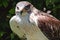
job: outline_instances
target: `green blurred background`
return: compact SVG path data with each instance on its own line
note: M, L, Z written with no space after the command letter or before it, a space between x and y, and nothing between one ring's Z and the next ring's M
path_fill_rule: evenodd
M9 23L10 18L14 15L15 11L16 2L17 3L21 1L28 1L32 3L36 8L43 11L43 8L46 7L48 9L46 10L51 10L52 11L51 15L55 16L56 18L60 20L60 0L0 0L0 40L20 40L18 36L13 33L10 28Z

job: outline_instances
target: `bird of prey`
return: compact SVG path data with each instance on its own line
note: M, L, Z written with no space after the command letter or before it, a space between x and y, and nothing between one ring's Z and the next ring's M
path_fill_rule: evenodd
M22 2L18 2L16 5L15 11L15 15L10 19L10 22L9 20L11 30L21 38L26 38L23 40L27 39L25 40L59 40L60 38L60 20L59 20L51 15L42 11L41 11L37 9L29 2L25 1L20 1Z

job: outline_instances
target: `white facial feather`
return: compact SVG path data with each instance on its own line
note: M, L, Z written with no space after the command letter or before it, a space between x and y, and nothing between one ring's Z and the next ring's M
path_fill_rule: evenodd
M32 4L26 1L21 1L23 2L18 2L16 5L15 13L16 12L18 12L16 11L21 12L22 11L24 7L30 4ZM19 10L17 8L18 6Z

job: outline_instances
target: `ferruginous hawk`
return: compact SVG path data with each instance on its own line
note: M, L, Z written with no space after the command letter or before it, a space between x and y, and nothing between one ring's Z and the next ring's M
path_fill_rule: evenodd
M11 18L9 23L10 23L11 30L15 33L21 38L26 38L28 40L58 40L60 36L60 20L57 19L51 15L47 13L41 11L37 9L30 3L26 1L20 1L22 2L18 2L16 6L15 13L15 15Z

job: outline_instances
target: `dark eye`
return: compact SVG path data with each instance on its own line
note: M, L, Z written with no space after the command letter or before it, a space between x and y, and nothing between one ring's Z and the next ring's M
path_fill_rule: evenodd
M19 7L16 8L19 10Z
M30 4L26 6L25 7L26 10L30 9Z

